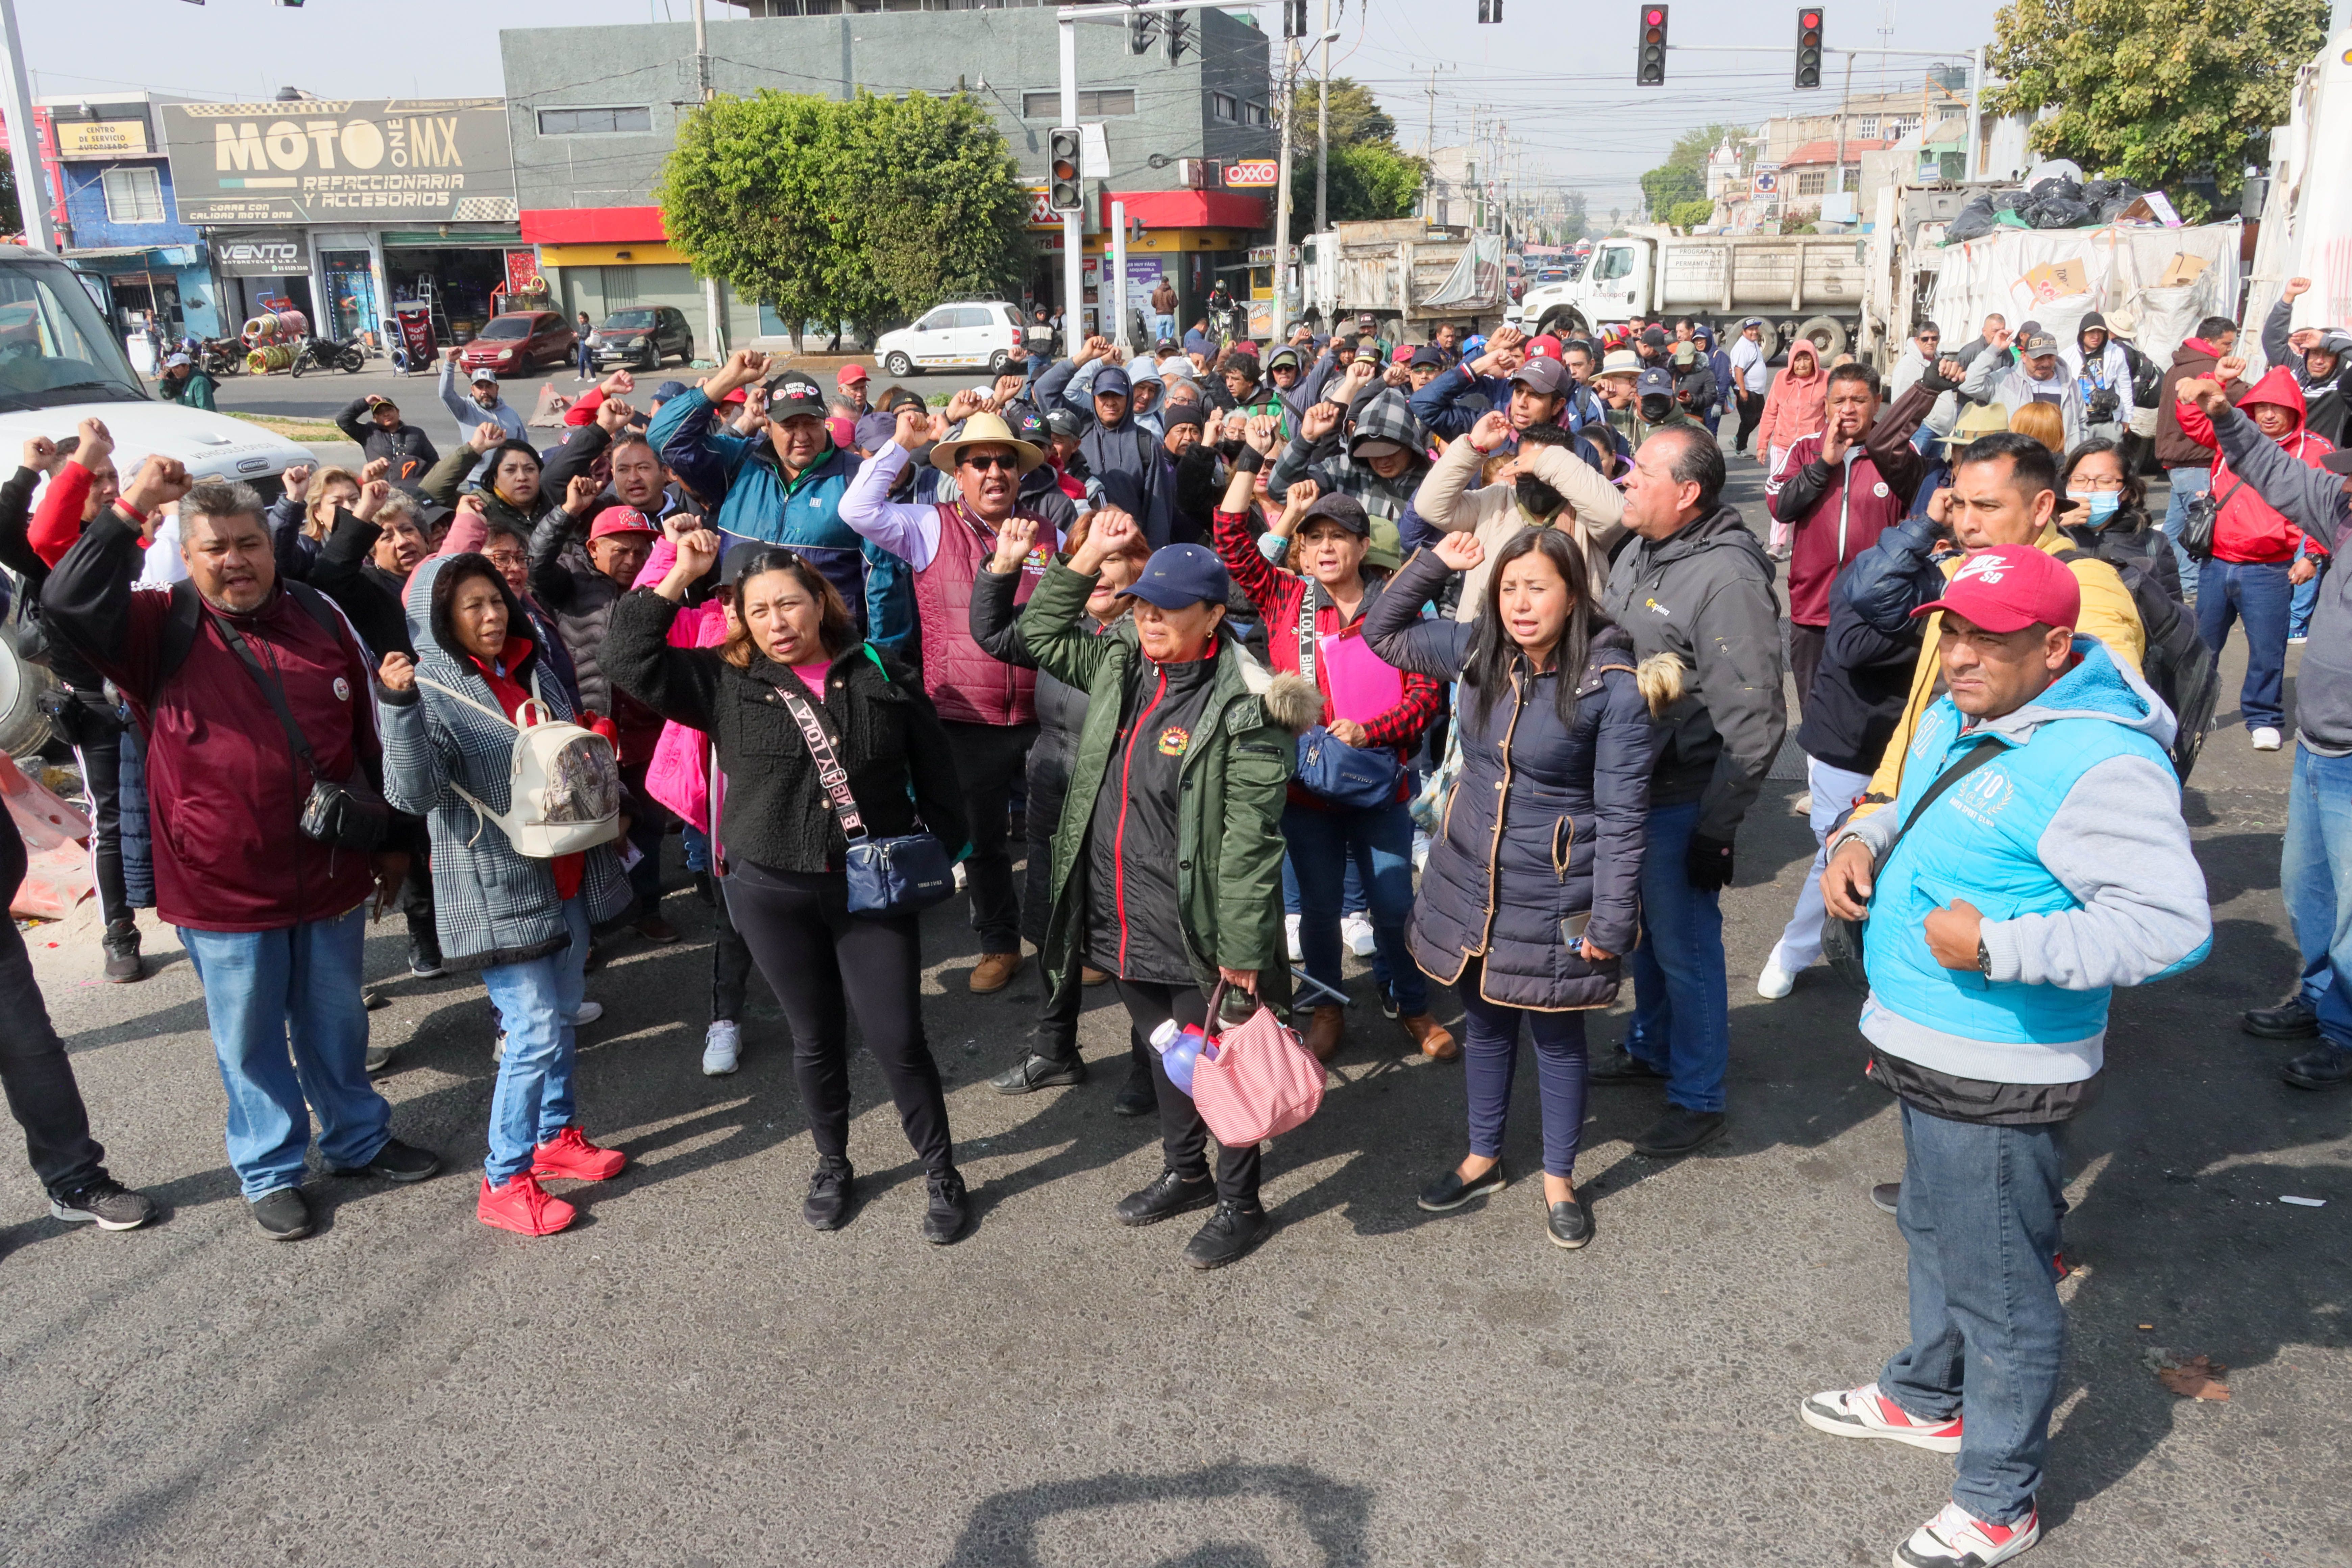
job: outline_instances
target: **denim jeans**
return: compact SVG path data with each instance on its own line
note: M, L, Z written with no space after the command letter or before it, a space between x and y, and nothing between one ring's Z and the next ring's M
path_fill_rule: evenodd
M1624 1042L1630 1054L1666 1075L1668 1102L1695 1111L1720 1112L1725 1107L1724 1085L1728 1056L1727 987L1719 893L1694 889L1685 872L1686 848L1699 818L1700 802L1653 808L1649 813L1641 886L1642 935L1631 956L1636 997L1634 1022Z
M2209 468L2167 468L2169 489L2166 511L2160 526L2171 542L2181 583L2193 594L2198 581L2198 564L2178 542L2189 502L2210 489L2210 471Z
M226 1150L247 1201L300 1184L315 1110L321 1159L331 1170L366 1166L389 1138L390 1108L363 1070L369 1025L362 1001L362 963L366 910L357 909L340 918L260 931L222 932L179 927L179 934L204 991L207 1017L227 1099Z
M507 1036L491 1102L485 1177L498 1186L531 1166L535 1147L554 1138L574 1121L575 1015L583 996L583 968L591 937L583 900L575 895L562 906L571 944L559 952L524 962L491 966L482 972L483 982Z
M1583 1011L1537 1012L1486 1001L1479 995L1484 960L1470 959L1454 986L1465 1013L1465 1037L1463 1047L1471 1153L1483 1158L1500 1158L1523 1022L1532 1034L1537 1064L1545 1172L1564 1180L1572 1175L1584 1115L1589 1065Z
M2312 561L2318 574L2305 583L2293 586L2288 631L2289 639L2306 637L2328 566L2328 556L2312 554L2306 547L2298 552L2298 558Z
M2322 1037L2336 1046L2352 1050L2352 757L2321 758L2299 743L2295 745L2282 856L2282 893L2305 966L2302 992L2316 1007ZM2315 976L2323 961L2329 974L2324 986L2315 985Z
M1176 317L1171 313L1156 313L1153 317L1155 340L1161 339L1172 339L1176 337Z
M1826 840L1831 828L1869 786L1870 775L1839 769L1808 757L1808 778L1811 799L1810 824L1818 847L1790 918L1773 954L1782 968L1793 973L1818 963L1822 955L1822 934L1825 908L1819 886L1827 863Z
M2283 726L2284 676L2291 593L2287 564L2227 563L2215 559L2202 564L2197 607L2200 636L2219 658L2233 621L2242 621L2248 645L2247 668L2242 687L2241 706L2247 729Z
M1378 952L1386 961L1387 978L1401 1013L1416 1016L1428 1010L1425 979L1407 952L1405 934L1412 909L1412 821L1408 806L1402 802L1360 809L1290 805L1284 811L1284 832L1299 892L1301 952L1307 974L1336 990L1341 986L1341 920L1347 868L1354 857L1369 852L1372 869L1366 888Z
M2065 1316L2055 1289L2063 1199L2063 1123L1999 1126L1939 1119L1906 1103L1900 1107L1906 1154L1896 1218L1908 1249L1911 1342L1886 1363L1878 1379L1880 1391L1914 1418L1937 1423L1960 1415L1964 1432L1952 1492L1953 1500L1976 1517L2004 1525L2027 1514L2039 1487L2066 1337Z

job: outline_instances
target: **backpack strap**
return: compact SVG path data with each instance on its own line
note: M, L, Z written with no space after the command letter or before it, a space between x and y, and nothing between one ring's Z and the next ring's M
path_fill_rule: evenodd
M205 609L192 580L184 578L172 584L171 603L163 626L155 679L158 689L177 672L194 649ZM281 585L313 621L340 643L344 624L339 611L318 591L290 579L280 579Z
M419 687L426 687L475 710L519 732L524 728L498 709L479 701L459 691L425 678L420 674L414 679Z

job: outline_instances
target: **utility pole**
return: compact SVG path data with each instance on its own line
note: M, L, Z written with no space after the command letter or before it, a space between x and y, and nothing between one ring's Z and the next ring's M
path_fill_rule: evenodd
M716 359L723 363L729 353L723 303L718 279L706 277L702 281L707 331ZM696 95L698 101L707 105L712 96L705 15L705 0L694 0L693 13ZM796 334L793 345L797 348L801 345ZM797 335L800 323L792 324Z
M1848 51L1837 124L1836 155L1832 183L1833 192L1843 194L1844 187L1843 156L1845 149L1847 117L1854 55Z
M27 246L54 254L59 247L51 226L50 205L39 161L27 75L14 6L14 0L0 0L0 47L5 47L7 70L5 79L0 79L0 91L5 91L5 117L10 142L11 158Z
M1083 329L1083 237L1084 216L1082 211L1063 214L1064 332L1063 353L1073 358L1087 335ZM1078 125L1078 91L1076 63L1076 31L1066 16L1058 29L1060 79L1059 122L1066 127ZM1083 169L1079 190L1084 191Z
M1291 194L1297 74L1302 54L1295 39L1285 42L1284 82L1280 100L1283 110L1278 163L1277 218L1273 246L1275 287L1271 313L1271 342L1282 342L1288 329L1285 285L1292 205Z
M1328 159L1330 48L1334 32L1332 0L1324 0L1321 55L1318 80L1318 146L1315 233L1328 230Z
M1970 182L1981 178L1980 145L1982 137L1981 114L1986 58L1986 48L1980 44L1974 52L1970 82L1968 141L1964 163L1964 177Z

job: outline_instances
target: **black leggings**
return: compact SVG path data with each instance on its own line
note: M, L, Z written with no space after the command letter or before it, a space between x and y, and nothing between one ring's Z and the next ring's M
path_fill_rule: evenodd
M84 736L74 748L90 809L90 850L95 890L103 923L111 926L133 918L126 893L121 818L121 746L122 731L104 693L73 690L71 694L86 710L79 718Z
M919 1001L921 965L918 918L875 919L848 913L844 874L788 872L741 861L727 881L731 919L784 1011L794 1039L794 1067L817 1150L824 1158L845 1159L850 1096L846 1056L847 1009L854 1006L865 1044L885 1072L908 1142L932 1174L953 1169L952 1151L941 1079L924 1037Z
M1169 1079L1159 1053L1148 1048L1157 1095L1166 1167L1186 1180L1198 1180L1209 1173L1204 1149L1209 1131L1192 1098L1178 1089ZM1177 986L1120 978L1117 983L1138 1037L1145 1038L1171 1017L1181 1025L1202 1025L1206 1017L1206 999L1196 986ZM1261 1168L1261 1147L1255 1142L1239 1150L1221 1147L1216 1175L1219 1199L1255 1207L1257 1204Z
M753 962L749 947L735 924L730 892L730 878L712 878L712 888L718 916L714 925L711 1020L738 1022L742 1018Z

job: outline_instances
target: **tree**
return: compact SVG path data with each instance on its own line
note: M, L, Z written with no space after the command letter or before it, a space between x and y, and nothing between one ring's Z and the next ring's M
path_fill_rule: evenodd
M2168 185L2183 218L2193 223L2208 216L2207 202L2181 186L2186 179L2210 177L2226 207L2242 192L2243 166L2261 158L2269 129L2286 121L2294 72L2326 40L2326 0L2015 0L1997 15L1997 37L1988 66L2007 82L1988 95L1988 109L1997 114L2033 114L2051 107L2057 112L2032 125L2028 143L2042 154L2075 160L2088 174L2124 178L2145 187Z
M1706 169L1710 153L1728 136L1737 137L1748 134L1745 127L1723 123L1714 123L1684 132L1675 141L1665 161L1639 177L1652 221L1669 222L1667 214L1681 205L1706 198Z
M1677 203L1662 216L1661 220L1674 226L1686 228L1706 225L1712 221L1716 204L1712 199L1702 196L1696 199Z
M1349 78L1331 79L1328 114L1330 145L1326 174L1326 205L1332 222L1373 220L1410 216L1426 177L1427 163L1395 145L1396 122L1380 106L1371 92ZM1312 232L1316 215L1313 193L1317 138L1318 83L1303 79L1293 96L1293 209L1291 237L1297 242Z
M867 326L919 313L949 294L1011 286L1026 268L1026 195L1006 146L983 110L961 96L886 98L862 93L848 101L763 90L750 98L718 97L686 118L656 191L670 241L687 254L698 277L724 279L789 322L855 321Z
M1371 91L1347 77L1335 77L1330 79L1328 119L1330 139L1334 147L1370 144L1394 147L1398 125L1380 105ZM1294 94L1296 147L1302 142L1312 157L1318 122L1318 80L1302 77Z
M5 161L0 161L0 234L20 234L25 226L18 203L13 166Z

